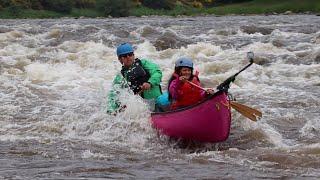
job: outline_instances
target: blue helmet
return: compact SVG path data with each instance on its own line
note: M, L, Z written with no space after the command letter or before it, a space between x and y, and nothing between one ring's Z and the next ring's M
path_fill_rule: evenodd
M181 58L179 58L175 63L175 67L188 67L193 69L193 63L191 59L192 58L183 57Z
M117 52L116 50L117 56L118 56L130 53L133 53L134 51L132 45L128 43L122 43L124 44L120 44L117 48Z

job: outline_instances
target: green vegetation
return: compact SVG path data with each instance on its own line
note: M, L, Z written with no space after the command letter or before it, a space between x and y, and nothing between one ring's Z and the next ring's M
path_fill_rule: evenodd
M1 10L0 14L0 18L6 19L19 18L57 18L62 17L65 15L57 12L44 10L40 10L24 9L17 11L13 11L12 9L9 8Z
M77 8L73 8L69 16L72 17L87 17L92 18L97 17L101 17L104 15L101 12L97 11L94 9L89 9Z
M310 12L319 13L320 11L320 1L318 0L280 0L255 0L248 2L244 3L234 4L223 6L214 7L205 9L204 12L208 14L217 14L221 15L228 14L251 14L276 13L283 13L287 11L292 11L290 12L297 13Z
M143 6L154 9L161 9L170 10L174 9L174 8L176 4L176 2L168 0L145 0L141 2Z
M136 16L151 15L168 15L172 16L181 15L188 15L211 14L221 15L234 14L261 14L280 13L284 13L290 11L293 13L300 13L307 12L320 13L320 0L280 0L252 0L252 1L233 4L225 4L217 6L210 7L196 8L188 6L177 6L171 10L157 10L144 7L138 7L133 10L132 15Z
M307 12L320 13L320 0L237 0L155 0L53 0L0 0L0 18L49 18L72 17L106 17L110 16L114 17L133 16L166 15L173 16L184 15L193 16L191 15L214 14L218 15L237 14L259 14L282 13L289 11L293 13L300 13Z
M71 12L72 8L73 5L71 0L53 0L55 1L49 0L43 0L39 2L40 1L32 0L35 2L40 3L43 7L44 9L58 12L62 13L66 13L66 14Z
M177 5L179 6L175 6L175 8L171 10L160 9L153 9L142 6L135 8L131 13L131 15L140 17L141 16L160 15L174 16L183 15L191 16L194 15L198 15L202 13L203 13L203 9L196 8L185 6Z
M97 0L96 4L97 10L103 14L103 16L110 16L108 15L115 17L122 17L129 16L130 14L131 7L134 7L133 2L130 0Z

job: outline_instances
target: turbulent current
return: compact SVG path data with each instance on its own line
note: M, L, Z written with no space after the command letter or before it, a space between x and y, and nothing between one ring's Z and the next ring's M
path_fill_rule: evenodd
M195 17L154 17L106 19L0 20L0 179L206 179L320 179L320 171L320 17L313 15L282 15L278 16L233 16L217 17L213 16ZM237 101L263 111L263 117L255 123L232 110L232 124L229 138L224 142L212 144L184 144L159 135L151 126L148 106L142 99L125 90L120 93L120 100L129 107L117 116L107 115L106 110L106 98L114 76L121 68L115 53L115 47L123 42L129 42L134 45L136 57L151 59L159 65L163 71L162 88L165 89L176 59L183 56L187 56L193 59L201 81L204 87L215 87L247 64L246 52L251 51L255 53L255 63L239 75L229 91Z

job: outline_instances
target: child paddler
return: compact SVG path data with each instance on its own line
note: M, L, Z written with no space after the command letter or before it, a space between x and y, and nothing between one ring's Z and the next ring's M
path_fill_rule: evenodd
M198 77L199 72L197 72L193 73L193 63L191 59L189 58L183 57L178 59L175 63L175 69L173 74L169 81L168 86L169 98L172 101L170 109L172 110L189 106L197 103L204 99L207 94L212 94L214 93L213 89L208 89L204 91L198 87L200 87L200 81Z

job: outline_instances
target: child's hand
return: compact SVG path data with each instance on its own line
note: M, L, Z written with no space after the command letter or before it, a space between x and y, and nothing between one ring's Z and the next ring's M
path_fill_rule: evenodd
M180 76L179 79L180 81L185 82L188 80L186 76Z
M214 90L210 88L206 90L206 93L209 94L214 94Z

